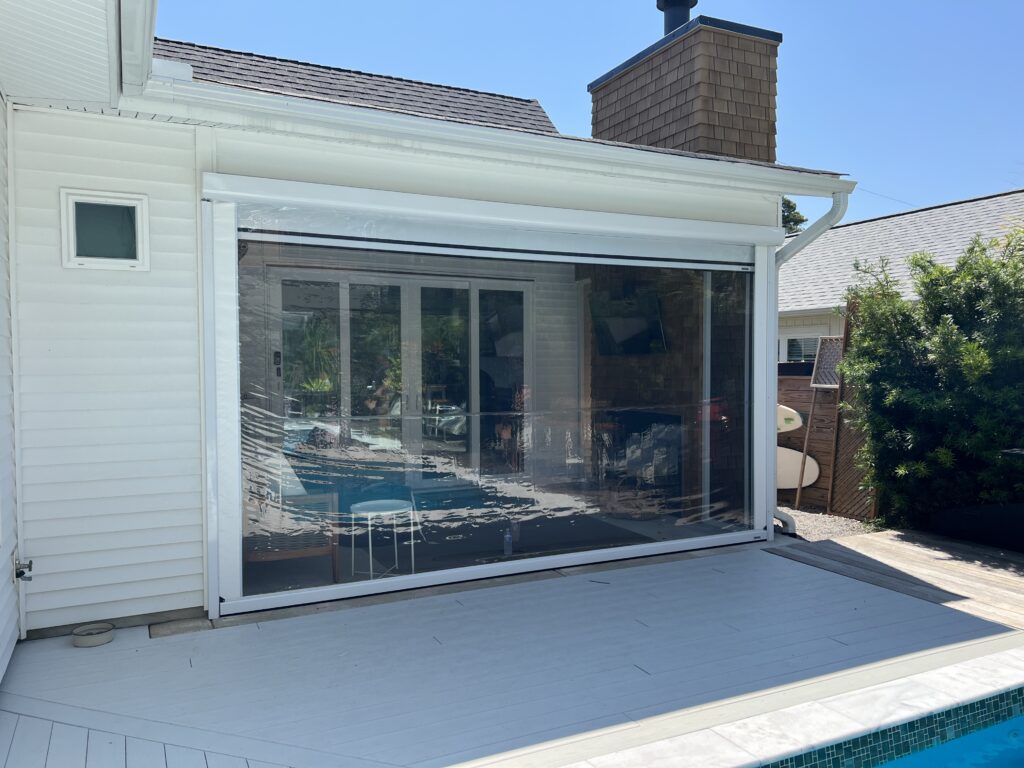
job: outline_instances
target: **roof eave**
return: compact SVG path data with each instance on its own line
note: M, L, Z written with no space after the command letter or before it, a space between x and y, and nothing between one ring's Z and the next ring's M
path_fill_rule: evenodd
M157 5L157 0L120 0L120 81L122 93L127 96L138 96L143 92L150 78L152 70L153 50Z
M317 126L398 140L473 147L555 159L604 172L647 172L674 177L687 177L695 183L775 194L829 197L838 192L852 192L855 182L826 173L748 163L741 160L647 151L643 148L576 140L561 136L460 123L369 108L296 98L219 85L150 80L142 96L123 98L121 108L207 122L244 125L247 118L269 118L290 123L300 135L300 125Z

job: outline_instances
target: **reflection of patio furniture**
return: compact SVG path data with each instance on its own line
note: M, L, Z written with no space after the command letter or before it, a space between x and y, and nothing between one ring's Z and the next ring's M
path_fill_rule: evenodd
M356 536L355 523L365 522L367 528L369 567L369 576L372 581L374 577L373 540L373 520L390 516L393 529L394 565L378 575L384 576L398 569L399 562L398 549L398 517L407 513L410 517L410 550L412 561L412 573L415 573L414 535L418 522L414 504L404 499L377 499L353 504L351 508L351 572L355 577L355 544Z
M682 427L680 417L670 414L643 411L595 412L594 425L595 442L599 449L594 458L599 487L597 498L602 511L609 516L649 521L678 509L678 498L682 492Z
M245 533L243 539L243 561L247 563L278 561L330 556L334 583L341 581L341 571L337 538L333 525L338 509L338 498L336 493L285 496L279 507L275 505L256 517L247 517Z
M454 405L435 403L429 406L428 410L423 417L423 422L426 434L436 437L441 436L446 443L451 436L459 437L465 436L467 431L467 421L464 409Z

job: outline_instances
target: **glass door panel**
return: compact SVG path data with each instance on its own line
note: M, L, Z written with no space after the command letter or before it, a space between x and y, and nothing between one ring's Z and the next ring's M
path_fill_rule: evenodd
M286 280L281 282L281 353L274 353L275 375L280 379L284 442L286 446L307 438L310 430L318 428L336 434L339 428L340 400L340 303L337 283Z
M240 291L241 363L243 388L241 413L243 493L242 570L245 595L332 583L339 567L334 534L339 500L331 473L313 456L338 444L344 434L347 403L346 370L342 333L343 298L336 281L274 278L264 292Z
M372 450L401 451L403 444L403 408L407 384L403 372L402 288L397 285L353 284L348 287L348 349L351 383L351 440Z
M470 292L467 288L420 287L420 378L420 452L423 459L423 471L435 479L454 478L457 468L470 468L473 463L470 439L471 389L470 372Z
M478 295L479 315L478 374L479 382L480 455L479 466L481 475L505 475L523 472L525 466L526 425L524 415L527 410L528 391L526 385L525 352L524 293L518 290L481 290Z

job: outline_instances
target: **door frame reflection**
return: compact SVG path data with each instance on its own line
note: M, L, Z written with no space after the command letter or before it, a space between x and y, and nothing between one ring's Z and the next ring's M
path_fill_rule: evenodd
M523 376L525 393L534 392L534 326L533 317L534 283L528 279L461 276L440 274L414 275L405 272L298 265L266 265L265 270L265 385L275 414L284 418L283 378L276 373L275 354L283 350L281 319L283 312L282 285L287 282L336 284L339 295L339 384L340 401L338 418L340 431L348 429L352 419L351 329L350 287L354 285L396 286L400 288L402 355L401 450L410 457L405 479L412 488L422 487L422 436L420 432L423 417L422 388L422 327L420 311L420 291L424 288L462 289L469 291L469 388L467 450L471 461L466 468L477 474L480 470L481 437L480 430L480 291L506 291L522 293L523 331ZM530 470L530 443L528 435L523 444L524 465L518 472L528 474ZM529 401L524 403L524 413L529 413Z

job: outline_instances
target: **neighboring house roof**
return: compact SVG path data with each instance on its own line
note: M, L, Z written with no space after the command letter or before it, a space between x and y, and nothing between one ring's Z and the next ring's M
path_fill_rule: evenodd
M988 239L1003 235L1014 226L1024 226L1024 189L951 203L834 227L809 245L781 268L779 279L779 308L781 313L827 311L841 304L847 287L857 281L854 262L877 264L882 257L888 258L890 271L903 285L906 297L912 295L907 257L917 252L928 252L941 263L952 266L976 234Z
M557 130L538 100L514 97L349 70L171 40L156 38L154 45L153 57L186 63L192 67L194 80L255 90L262 92L372 108L487 126L557 134Z

